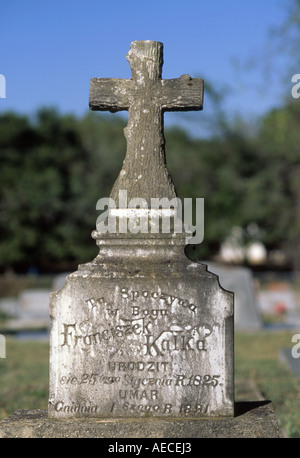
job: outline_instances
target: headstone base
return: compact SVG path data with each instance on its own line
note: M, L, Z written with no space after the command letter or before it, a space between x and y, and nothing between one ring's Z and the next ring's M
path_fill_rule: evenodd
M252 401L250 402L237 402L235 406L235 417L231 418L180 419L176 420L158 419L124 419L102 420L88 419L84 420L78 419L72 419L57 420L49 419L47 410L18 410L12 416L0 421L0 438L279 438L279 430L277 421L271 401Z

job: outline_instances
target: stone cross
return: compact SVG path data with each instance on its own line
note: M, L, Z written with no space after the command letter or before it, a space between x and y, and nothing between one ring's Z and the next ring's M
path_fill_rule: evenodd
M139 197L144 198L150 205L150 198L163 197L171 199L176 196L173 184L166 166L163 127L163 112L168 111L179 111L202 110L203 102L203 79L193 79L188 75L183 75L178 79L161 79L163 60L163 44L155 41L136 41L131 44L131 48L126 57L131 67L132 79L95 78L91 79L89 105L92 110L117 112L123 110L129 110L128 123L125 133L127 141L127 152L123 167L111 193L111 197L117 201L117 194L120 189L126 190L129 198Z

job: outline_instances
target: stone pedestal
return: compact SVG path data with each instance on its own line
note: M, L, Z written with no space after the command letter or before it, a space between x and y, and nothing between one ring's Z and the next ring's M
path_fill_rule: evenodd
M138 443L137 438L173 438L178 439L201 438L279 438L279 433L277 421L272 405L269 401L257 401L236 403L235 410L235 418L183 419L172 420L162 419L113 419L109 420L81 419L72 420L68 419L63 421L49 419L46 410L34 410L30 411L22 410L17 411L10 417L0 422L0 438L116 438L134 438L130 443Z
M51 323L49 417L58 419L79 418L141 418L156 417L170 419L174 418L232 416L234 412L233 387L233 295L220 287L217 276L208 272L206 266L192 262L185 256L182 238L178 236L164 238L160 236L149 239L99 238L100 254L93 262L79 266L79 270L68 276L64 287L51 295L50 307Z

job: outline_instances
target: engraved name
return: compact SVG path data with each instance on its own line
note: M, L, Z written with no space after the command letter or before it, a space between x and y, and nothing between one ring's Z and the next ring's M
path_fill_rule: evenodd
M188 326L184 328L170 325L168 329L164 330L157 335L151 334L151 323L145 324L143 319L127 320L123 319L129 324L122 324L95 332L87 333L87 331L90 327L90 323L87 321L77 324L77 322L69 324L63 323L62 341L61 346L74 347L79 347L85 351L89 351L92 345L102 345L115 340L119 341L125 339L130 335L138 339L137 343L143 355L154 356L164 356L166 352L171 353L175 351L181 351L192 352L199 351L203 352L207 351L206 340L212 333L220 330L220 326L217 322L212 325L198 323L195 327Z

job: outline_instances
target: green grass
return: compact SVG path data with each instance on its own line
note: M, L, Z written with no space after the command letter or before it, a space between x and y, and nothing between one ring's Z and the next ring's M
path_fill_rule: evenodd
M270 332L263 331L253 334L237 334L235 338L235 379L252 379L265 398L272 401L280 426L286 433L288 437L300 437L300 383L283 363L279 362L278 354L281 348L292 348L291 338L295 332L290 331Z
M6 338L6 359L0 359L0 419L8 416L18 409L35 409L39 408L46 409L48 403L49 381L49 344L45 342L27 342Z
M286 432L289 437L300 437L300 382L294 378L293 374L277 359L280 348L292 347L291 339L294 332L290 331L263 331L252 334L237 333L235 337L235 379L253 380L264 397L272 401L280 425ZM0 419L7 417L19 409L47 409L48 397L49 357L49 344L44 342L32 342L17 341L13 339L7 339L6 352L6 359L0 359ZM242 395L237 392L236 396L237 400L242 400Z

